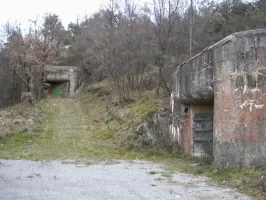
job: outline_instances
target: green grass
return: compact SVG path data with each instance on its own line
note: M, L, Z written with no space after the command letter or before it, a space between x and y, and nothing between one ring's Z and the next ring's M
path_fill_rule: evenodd
M154 91L145 91L137 101L135 105L132 110L132 111L137 118L144 119L152 116L159 111L166 109L159 101L157 96L156 96Z
M140 103L135 106L135 110L134 111L136 112L134 112L136 116L142 119L144 119L148 117L150 117L155 114L158 110L158 105L156 101L154 100L147 100L145 101Z
M166 178L171 179L173 175L174 172L172 171L173 172L167 171L163 171L161 174L161 176Z
M123 120L119 120L115 119L106 124L104 122L106 111L106 100L99 98L96 94L89 93L88 95L74 99L67 104L64 99L53 99L40 102L36 105L36 108L44 106L43 103L48 104L49 114L42 119L46 127L36 135L32 136L22 133L16 134L12 136L5 137L0 140L0 158L9 159L29 159L33 160L54 159L84 159L88 158L99 159L125 159L129 160L138 159L158 160L157 155L152 152L136 151L133 149L129 149L125 146L121 146L120 142L128 131L135 128L137 122L135 117L130 117L126 115ZM62 125L58 124L57 119L60 118L59 113L59 105L66 109L70 109L73 105L81 108L82 112L76 116L75 109L68 111L76 118L74 123L78 123L82 118L87 126L86 133L79 135L78 130L75 130L62 141L57 134L57 130L64 126L65 124ZM135 114L143 116L149 113L145 111L140 113L137 113L145 107L136 105L128 108L129 113L136 110ZM151 99L145 99L144 103L146 104ZM127 112L125 107L121 112ZM61 136L65 137L63 133Z
M147 174L154 175L158 173L154 171L151 171Z
M9 159L20 159L43 160L63 159L82 160L87 165L93 164L95 160L103 160L107 159L122 160L146 160L164 164L168 167L155 180L159 181L169 179L171 179L173 173L179 171L199 175L205 175L222 184L236 188L240 191L251 194L259 199L265 195L260 189L249 188L249 184L260 179L261 176L266 174L266 170L261 168L254 168L239 170L218 171L211 165L195 166L191 164L200 163L197 159L185 156L181 154L170 154L163 150L150 148L148 149L142 149L130 148L130 143L136 144L137 140L135 132L137 125L144 119L151 116L159 110L164 110L165 108L156 97L155 93L150 91L145 93L141 96L135 96L135 102L121 108L117 109L114 117L107 123L105 122L107 110L107 99L98 95L103 85L99 84L93 91L84 96L69 100L61 99L56 99L46 100L39 102L33 107L26 106L25 108L21 105L8 109L13 110L18 108L18 112L28 112L29 110L40 109L45 110L45 114L40 120L46 125L39 130L37 134L31 136L24 133L20 133L8 136L0 136L0 158ZM63 121L69 117L73 117L72 122L78 129L71 131L72 124ZM65 109L68 111L64 117L59 114ZM158 172L150 171L149 174L154 175ZM85 128L79 127L85 124Z
M24 143L28 144L33 142L32 140L32 136L28 135L24 133L19 133L17 134L16 134L8 140L6 140L7 142L12 143Z
M87 166L89 166L93 164L92 162L86 161L85 164Z
M161 177L157 177L159 178L156 178L153 180L158 181L163 181L165 179Z

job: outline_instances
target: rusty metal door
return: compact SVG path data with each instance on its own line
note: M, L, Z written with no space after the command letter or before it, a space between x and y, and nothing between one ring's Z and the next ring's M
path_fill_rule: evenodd
M196 156L211 156L213 151L213 113L198 113L193 115L193 155Z

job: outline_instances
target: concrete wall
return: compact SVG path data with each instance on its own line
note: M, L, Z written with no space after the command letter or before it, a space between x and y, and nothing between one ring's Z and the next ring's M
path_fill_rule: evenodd
M69 94L73 94L79 87L81 84L81 76L80 71L77 67L73 66L48 66L45 68L46 74L46 81L49 82L58 83L69 82Z
M203 104L214 105L214 153L214 163L217 168L231 168L254 165L266 161L266 84L266 29L256 30L236 33L228 37L203 51L178 67L172 78L173 88L171 99L171 105L173 122L170 128L173 135L178 135L181 144L183 135L190 133L184 125L190 125L187 121L188 117L182 116L182 104Z
M266 71L266 29L263 30L249 31L236 34L229 37L225 45L220 45L215 50L215 75L216 79L215 88L215 100L214 104L215 118L214 134L215 138L214 148L215 162L216 166L220 168L230 168L248 166L258 164L266 161Z
M213 63L214 65L213 58L213 50L207 49L202 52L196 56L190 59L179 66L172 76L173 90L174 98L178 100L181 103L187 104L196 103L205 103L209 101L213 101L214 96L214 92L213 87L214 89L213 78L213 68L214 70Z
M9 69L5 64L1 58L1 54L0 57L0 109L1 109L8 106L13 105L20 102L21 98L22 85L20 81Z

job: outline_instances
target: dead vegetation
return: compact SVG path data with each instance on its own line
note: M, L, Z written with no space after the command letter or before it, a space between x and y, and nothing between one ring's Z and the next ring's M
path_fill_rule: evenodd
M114 141L113 141L117 146L125 148L132 150L144 151L150 151L155 152L160 151L165 152L164 146L154 142L146 133L137 131L138 126L142 124L145 121L152 121L155 114L161 111L168 110L168 102L166 105L167 100L165 101L162 96L157 96L154 91L150 90L140 94L136 92L137 93L132 93L130 98L119 98L119 95L115 95L115 92L111 92L112 88L110 88L108 82L103 82L89 86L88 90L94 98L98 98L102 99L106 103L105 107L106 111L103 121L105 122L106 130L109 134L112 133ZM103 130L102 135L107 134ZM82 100L86 101L86 97ZM99 133L97 133L97 137L99 137ZM86 108L86 105L83 106Z
M86 108L86 102L100 98L106 104L105 108L108 114L105 115L103 119L105 120L103 131L92 133L93 140L96 139L100 142L108 141L117 148L122 150L125 152L137 152L142 154L141 158L166 163L169 167L169 172L179 170L197 175L205 175L211 178L220 184L237 189L242 192L253 196L259 199L265 199L266 197L264 185L265 181L264 177L266 173L266 168L262 166L258 166L253 168L221 171L216 170L209 162L199 160L182 155L182 153L169 153L166 148L160 148L160 146L155 145L146 137L137 133L136 130L138 125L146 119L150 117L155 113L161 110L167 109L167 104L165 105L162 97L156 96L154 91L147 91L140 96L136 95L132 95L133 100L129 104L118 102L116 105L115 101L108 102L111 98L110 88L108 89L108 84L101 82L90 87L89 93L90 98L86 97L82 97L84 102L84 108ZM91 109L87 106L87 113ZM108 93L108 95L101 95Z
M91 86L85 95L69 99L51 99L38 102L34 107L20 105L6 109L4 112L11 112L13 116L21 115L27 120L32 118L36 124L40 125L38 129L32 129L34 134L28 133L12 132L18 133L0 138L0 158L11 159L30 159L34 160L53 159L63 159L82 160L86 163L92 163L96 160L116 159L119 160L147 160L167 164L168 168L162 175L162 177L170 177L174 171L181 171L198 175L206 175L216 181L220 184L238 189L240 191L253 196L260 200L265 198L264 185L264 177L266 173L264 165L247 169L237 170L217 171L212 165L206 164L194 165L200 161L185 156L180 153L170 153L165 149L153 144L142 135L138 134L136 131L137 126L146 118L148 118L156 112L167 108L162 99L155 95L155 91L148 91L140 96L136 94L132 96L133 101L129 102L122 102L117 105L110 101L110 90L108 82L101 82Z
M51 113L50 110L50 105L47 100L44 100L40 102L34 107L25 104L21 104L11 107L5 109L1 111L0 112L0 127L1 125L0 133L0 137L2 137L14 135L18 133L24 133L28 135L35 135L43 129L45 125L44 124L43 118Z

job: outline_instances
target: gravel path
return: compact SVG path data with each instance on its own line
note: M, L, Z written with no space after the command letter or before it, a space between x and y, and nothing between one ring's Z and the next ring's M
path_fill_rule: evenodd
M228 200L232 199L245 200L251 199L249 197L242 195L230 189L217 186L210 179L200 176L194 176L181 173L177 173L170 176L165 174L167 172L162 166L147 162L135 161L104 162L87 166L81 163L77 163L54 161L37 161L39 162L20 160L0 160L0 200L11 200L15 199L26 200L105 200L118 200L122 199L129 200L133 199L166 200L180 199L185 200L212 200L221 199Z

